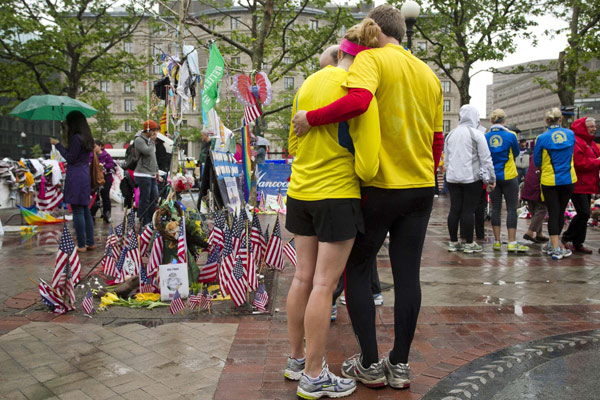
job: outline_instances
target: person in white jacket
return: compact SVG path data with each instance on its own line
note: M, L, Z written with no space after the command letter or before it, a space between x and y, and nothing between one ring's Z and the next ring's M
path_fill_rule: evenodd
M461 249L466 253L482 252L482 247L473 240L474 212L480 197L483 183L487 185L489 191L494 188L496 178L492 158L484 134L477 128L479 124L479 113L476 108L470 105L462 105L459 114L459 125L446 136L444 146L446 174L451 204L447 222L450 238L448 250L453 252ZM458 228L460 222L461 237L465 242L463 247L458 240Z

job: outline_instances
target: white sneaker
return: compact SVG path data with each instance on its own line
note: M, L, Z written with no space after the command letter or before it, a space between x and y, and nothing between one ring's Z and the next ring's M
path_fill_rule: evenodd
M384 300L382 294L380 293L376 294L374 294L373 297L375 306L380 306L384 304Z

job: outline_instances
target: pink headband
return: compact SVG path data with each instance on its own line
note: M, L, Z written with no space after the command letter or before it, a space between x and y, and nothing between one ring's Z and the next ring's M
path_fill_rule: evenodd
M344 52L353 56L355 56L362 51L370 49L370 47L369 47L354 43L344 38L341 42L340 47L340 49Z

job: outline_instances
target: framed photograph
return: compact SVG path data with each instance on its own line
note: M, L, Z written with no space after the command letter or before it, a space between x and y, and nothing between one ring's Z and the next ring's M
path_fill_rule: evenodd
M178 264L169 264L159 265L159 277L160 285L161 301L168 301L172 300L177 289L179 290L180 296L185 300L189 294L189 283L188 278L187 263L180 263Z

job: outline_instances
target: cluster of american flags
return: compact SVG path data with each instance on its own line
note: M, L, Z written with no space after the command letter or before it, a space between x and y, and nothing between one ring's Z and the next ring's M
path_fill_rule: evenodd
M135 229L135 222L134 213L130 212L127 216L126 221L120 224L114 229L110 227L105 247L104 257L102 261L102 267L105 275L114 277L116 283L124 282L127 276L139 276L139 293L152 293L158 291L157 284L158 265L162 262L162 253L163 239L157 233L147 267L143 262L142 257L147 254L155 232L152 223L140 228L139 235ZM127 270L124 266L131 267ZM125 230L128 234L124 235Z
M249 291L255 292L252 304L260 310L265 310L268 302L268 295L263 284L259 285L258 276L263 264L278 270L283 270L284 266L283 254L286 254L294 266L296 265L296 253L293 240L283 246L281 235L281 228L277 217L272 233L269 238L269 228L263 233L259 219L255 211L250 222L246 210L242 210L240 214L234 217L230 228L227 224L224 213L217 213L214 220L214 226L208 238L209 248L209 254L206 264L201 271L199 281L205 283L210 283L218 280L223 295L229 295L236 306L242 305L246 300L246 296Z
M53 312L62 314L75 309L75 287L79 282L81 278L81 265L73 239L66 223L64 223L63 228L55 263L55 267L50 285L42 280L38 287L42 300Z

